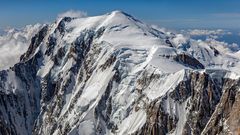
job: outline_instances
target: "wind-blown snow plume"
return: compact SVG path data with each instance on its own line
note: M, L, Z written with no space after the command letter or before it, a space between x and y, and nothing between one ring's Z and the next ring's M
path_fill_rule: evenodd
M70 10L68 11L67 11L58 15L58 18L67 17L71 17L75 18L78 17L76 18L86 17L87 15L87 13L83 11Z

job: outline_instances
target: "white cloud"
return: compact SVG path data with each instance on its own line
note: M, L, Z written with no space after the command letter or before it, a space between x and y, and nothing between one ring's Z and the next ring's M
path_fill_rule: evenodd
M87 13L83 11L70 10L63 13L60 13L58 16L58 18L69 17L78 17L76 18L86 17L87 15Z
M218 36L226 35L230 35L233 34L229 31L221 29L212 30L202 29L190 29L188 30L182 30L181 32L187 35L194 36L208 36L216 39L217 37L218 39Z
M158 25L151 24L153 25L150 25L151 27L155 29L164 33L166 33L167 29L163 27L159 27Z
M214 13L216 14L212 14L217 17L231 18L239 18L240 17L240 13Z
M232 34L222 29L212 30L208 30L194 29L195 30L190 30L189 33L191 35L219 35Z
M233 43L232 44L225 42L221 41L217 41L217 40L212 38L212 39L211 38L207 39L205 40L207 41L201 41L204 42L215 47L217 50L221 50L223 52L236 52L240 50L239 46L237 45L239 44Z
M173 43L177 46L177 45L186 44L189 39L190 38L183 36L185 35L180 34L177 34L175 38L172 39Z
M29 25L24 28L25 29L20 30L12 29L6 30L5 34L1 36L0 37L0 70L9 68L19 61L20 56L27 51L28 47L30 43L31 37L35 35L35 33L39 30L41 26L40 24L35 24L37 25Z
M189 29L187 30L181 30L181 33L186 36L190 36L190 39L194 37L195 36L203 36L207 38L203 40L202 39L197 41L203 43L204 43L215 46L215 48L216 48L225 52L235 52L240 50L240 48L238 44L234 43L229 43L221 41L218 41L219 38L225 35L230 35L234 34L229 31L222 29L211 30L205 29ZM180 39L184 39L180 37L182 36L178 36L177 38L176 36L176 41L180 41L178 40ZM197 40L196 38L195 40ZM185 40L181 40L183 41Z

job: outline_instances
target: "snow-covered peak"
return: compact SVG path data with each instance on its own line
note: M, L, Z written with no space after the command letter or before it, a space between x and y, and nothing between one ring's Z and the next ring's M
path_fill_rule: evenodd
M234 80L239 78L240 67L238 53L231 55L223 48L214 46L216 42L206 42L188 39L182 35L156 29L121 11L115 11L100 16L88 17L61 17L54 24L42 26L40 30L31 38L27 52L21 56L21 61L8 70L0 71L0 89L1 95L0 110L4 117L0 117L0 124L5 129L2 134L7 134L9 130L16 134L41 134L45 135L52 134L104 134L108 135L117 134L123 135L128 134L154 133L159 134L181 134L185 131L200 132L207 123L217 104L221 104L220 100L221 94L225 92L225 86L234 83L230 90L234 91L236 85ZM204 126L199 127L193 118ZM31 33L31 26L26 30ZM203 112L210 115L205 116ZM13 31L9 33L17 33Z
M80 32L87 29L96 31L100 29L100 28L104 28L105 30L103 36L100 38L114 45L121 44L129 45L129 44L133 45L133 44L137 45L138 44L150 44L154 45L155 44L159 44L159 42L156 37L153 37L152 33L152 29L145 24L142 23L136 19L125 13L120 11L115 11L104 15L92 17L80 18L74 19L66 25L66 29L71 29L73 30L69 32L69 35L73 35L70 40L68 39L70 42L74 40L74 35L78 36ZM147 35L151 35L152 36L147 36Z
M239 65L239 58L236 58L237 55L228 55L229 51L225 51L218 46L217 42L207 42L198 41L187 38L180 34L175 34L171 32L161 31L156 29L121 11L113 11L113 12L98 16L88 17L64 17L60 19L55 23L49 26L48 30L45 35L43 44L39 47L43 54L50 50L53 55L56 55L60 48L70 48L79 38L83 38L96 44L108 43L112 48L113 52L125 52L127 49L131 55L136 53L138 51L142 51L143 53L135 56L134 59L144 59L144 61L139 64L139 68L134 72L144 69L147 65L151 65L165 72L170 73L176 72L183 69L208 68L223 68L227 70L232 70L236 71L235 67ZM36 52L31 52L30 54L36 54ZM58 43L64 43L59 46ZM37 52L38 49L33 49ZM48 58L44 61L49 61ZM127 57L123 59L128 59Z

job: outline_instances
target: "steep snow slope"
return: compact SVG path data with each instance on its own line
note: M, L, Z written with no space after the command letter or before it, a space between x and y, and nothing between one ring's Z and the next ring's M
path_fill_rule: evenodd
M211 116L222 100L222 95L231 83L231 88L236 94L239 87L238 71L239 67L239 57L231 55L223 51L215 49L213 45L192 40L184 42L179 35L154 29L131 16L120 11L115 11L101 16L78 18L63 17L51 25L44 25L32 39L28 50L21 56L20 61L11 68L7 70L0 71L0 134L19 134L23 135L30 134L69 134L73 135L110 134L199 134L203 132L210 132L209 128L216 128L216 125L207 128L208 123L214 120ZM234 131L236 127L230 127L229 133ZM225 124L226 128L235 124ZM222 133L222 130L216 130L216 133Z

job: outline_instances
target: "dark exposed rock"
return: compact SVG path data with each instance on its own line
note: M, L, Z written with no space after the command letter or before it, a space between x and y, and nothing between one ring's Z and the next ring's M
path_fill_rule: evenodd
M52 54L53 54L54 45L55 47L56 45L56 39L52 34L48 39L47 45L47 49L45 53L45 55L50 56Z
M68 55L70 57L72 57L75 53L77 57L74 58L76 62L76 64L70 69L75 73L77 73L79 70L89 51L93 40L94 34L92 31L86 31L86 33L84 33L76 39L76 40L73 44Z
M102 27L97 30L94 38L100 38L103 34L106 28L104 27Z
M49 75L47 75L42 81L42 89L41 96L42 102L47 102L51 100L54 94L54 93L56 86L56 82L53 82L53 80L51 80L51 76Z
M64 48L60 48L57 52L57 53L53 58L54 64L56 65L60 65L62 61L62 60L64 57L66 52Z
M110 56L104 64L99 67L103 70L104 70L112 65L116 60L116 56L115 55L111 55L113 56Z
M70 17L65 17L63 18L62 18L57 27L55 31L55 32L58 31L59 31L59 32L62 36L64 34L66 29L65 28L65 23L68 22L69 22L73 19Z
M142 73L142 77L141 78L137 80L137 84L138 84L136 88L137 91L141 94L142 94L142 92L144 89L148 87L152 80L157 79L159 79L160 75L158 74L152 73L149 75L147 71L145 71Z
M173 132L175 130L178 119L177 120L176 116L172 116L165 112L165 111L163 108L163 104L161 101L157 100L155 101L154 101L149 105L148 105L146 109L147 111L147 120L145 124L144 125L141 130L138 131L134 134L139 135L165 135L165 134Z
M232 110L234 102L237 99L236 90L239 89L239 80L237 84L234 80L228 80L218 82L206 73L201 74L199 73L190 73L187 80L180 82L175 89L170 93L164 97L157 99L150 104L146 106L147 114L147 121L145 125L139 130L134 134L153 134L163 134L163 135L174 132L178 118L177 116L168 114L163 108L165 106L164 101L170 98L177 104L181 105L182 103L187 101L187 105L185 109L191 112L187 115L186 120L187 120L184 126L182 134L195 134L197 135L202 133L207 134L212 134L223 133L223 127L219 126L220 120L224 118L227 119L231 113L232 117L237 117L238 115L237 111L240 108L235 104L234 110L236 110L234 115ZM233 121L233 125L232 129L237 132L239 130L238 126L238 121L229 118L229 121ZM218 112L214 111L219 108L219 104L221 105L225 105L225 108L220 108ZM228 97L226 101L223 102L224 97ZM145 84L148 79L145 81L139 81ZM222 97L222 91L225 91L223 95ZM222 85L218 86L220 82ZM225 132L226 135L229 132ZM227 94L229 96L224 96ZM216 115L217 117L213 116Z
M218 56L220 53L217 49L211 46L210 47L214 52L214 56Z
M185 64L185 65L195 69L204 69L204 65L202 64L196 59L195 58L185 54L179 54L175 56L174 55L173 59L178 62Z
M113 97L110 96L111 90L113 86L113 84L116 80L115 79L117 78L113 77L110 81L107 87L103 96L102 96L100 101L97 106L95 110L95 114L98 119L103 119L107 124L108 122L107 127L109 129L113 129L114 124L110 122L110 118L112 111L112 102L111 98ZM101 131L102 133L104 129L104 125L101 124L103 123L98 123L97 125L97 129Z
M230 130L233 134L239 134L240 125L239 118L240 115L239 114L240 109L239 104L239 95L240 81L236 81L228 79L227 78L224 82L223 93L221 98L219 102L219 104L216 108L214 113L213 113L209 122L202 133L205 134L228 134Z
M20 61L23 62L29 59L31 56L32 55L34 54L37 48L41 43L46 35L48 31L48 25L45 25L31 40L30 46L29 47L26 53L25 53L21 56Z
M167 45L168 44L170 47L174 47L173 46L169 39L168 39L165 41Z
M191 80L187 83L191 84L189 88L190 88L191 97L189 103L190 101L191 106L188 107L189 111L190 112L197 112L195 113L191 113L187 116L187 121L184 127L187 132L183 134L200 134L205 127L207 123L215 109L215 108L218 103L220 99L221 93L221 89L213 81L210 76L204 73L205 74L191 74Z

